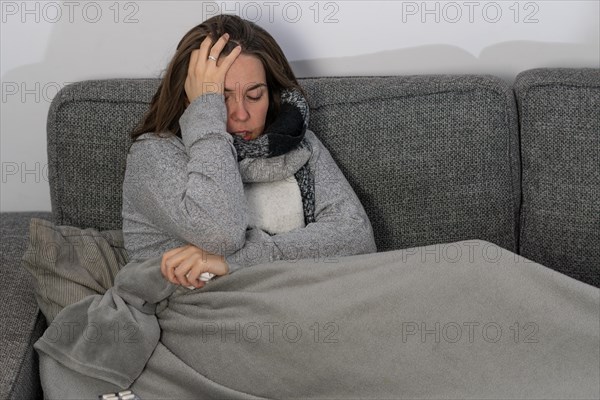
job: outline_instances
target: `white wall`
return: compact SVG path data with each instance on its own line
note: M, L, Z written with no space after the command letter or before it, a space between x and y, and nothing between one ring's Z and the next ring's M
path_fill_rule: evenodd
M234 13L256 22L268 30L280 43L298 76L355 75L387 75L441 73L489 73L497 75L510 82L519 71L536 67L600 67L599 0L579 1L319 1L200 2L196 1L6 1L1 2L1 73L2 95L0 120L2 177L0 195L0 211L50 210L45 123L50 101L59 89L70 82L88 79L158 77L184 32L216 13Z

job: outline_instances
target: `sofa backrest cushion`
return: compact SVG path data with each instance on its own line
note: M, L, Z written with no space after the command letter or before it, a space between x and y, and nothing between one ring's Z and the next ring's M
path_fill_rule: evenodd
M430 76L312 78L301 82L308 92L311 105L311 126L330 151L361 200L374 227L378 251L481 238L512 250L516 248L516 232L519 198L519 163L516 109L510 88L497 78L490 76Z
M517 245L517 224L519 200L519 159L515 104L511 89L499 79L491 76L432 75L396 77L333 77L300 79L311 106L310 127L325 144L359 196L372 222L379 251L479 238L514 251ZM159 82L153 79L131 80L112 80L81 82L67 86L55 97L49 113L48 128L49 173L54 223L100 230L121 229L122 184L127 150L130 144L129 133L145 112Z
M518 75L515 84L521 130L523 197L522 203L520 252L525 257L578 279L600 287L600 69L538 69L526 71Z
M63 87L51 102L47 123L48 171L53 219L56 224L101 230L121 229L122 186L126 162L126 154L131 142L129 134L147 110L150 99L157 90L159 81L155 79L116 79L78 82Z

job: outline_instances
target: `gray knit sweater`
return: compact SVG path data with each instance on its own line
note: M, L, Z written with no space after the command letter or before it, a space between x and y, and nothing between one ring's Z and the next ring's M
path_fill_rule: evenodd
M225 255L231 273L240 268L277 260L319 259L323 262L336 262L339 256L377 252L371 225L360 202L328 151L310 130L305 133L313 151L308 162L315 175L315 222L288 232L270 235L259 228L248 226L248 203L232 137L226 131L226 108L221 94L205 94L192 102L180 119L182 139L177 137L161 138L151 133L140 136L130 148L123 185L123 229L125 246L132 261L156 257L171 249L191 243L212 253Z

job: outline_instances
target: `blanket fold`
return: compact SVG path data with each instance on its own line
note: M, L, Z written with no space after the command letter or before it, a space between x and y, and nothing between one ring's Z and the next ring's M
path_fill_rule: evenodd
M36 345L40 355L41 380L48 398L66 398L64 386L79 387L72 398L93 398L98 395L84 386L90 377L133 389L142 399L163 398L412 398L527 399L596 398L600 390L600 290L479 239L350 257L305 259L257 265L219 278L200 289L176 288L159 277L160 259L127 266L115 289L66 308L56 319L57 323L96 324L109 332L111 326L135 325L136 343L108 340L93 342L82 333L70 342L47 331ZM156 304L155 315L148 314L153 308L148 304ZM124 302L123 298L131 298L136 305Z
M129 387L141 373L159 341L160 329L155 313L165 308L169 297L178 287L163 279L160 270L161 258L154 258L140 262L132 262L123 267L116 276L114 286L103 295L92 295L62 310L35 345L35 349L48 355L67 367L88 376L109 382L121 387Z

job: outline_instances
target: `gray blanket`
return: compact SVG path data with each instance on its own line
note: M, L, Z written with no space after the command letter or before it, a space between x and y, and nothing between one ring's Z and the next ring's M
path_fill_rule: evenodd
M388 252L331 259L313 259L257 265L214 280L201 289L192 290L174 286L161 278L159 258L126 265L117 276L114 287L103 296L92 296L63 310L35 346L39 353L42 382L47 398L97 398L98 394L129 387L144 399L159 398L338 398L418 398L527 399L599 398L600 386L600 290L568 277L484 241L474 240Z

